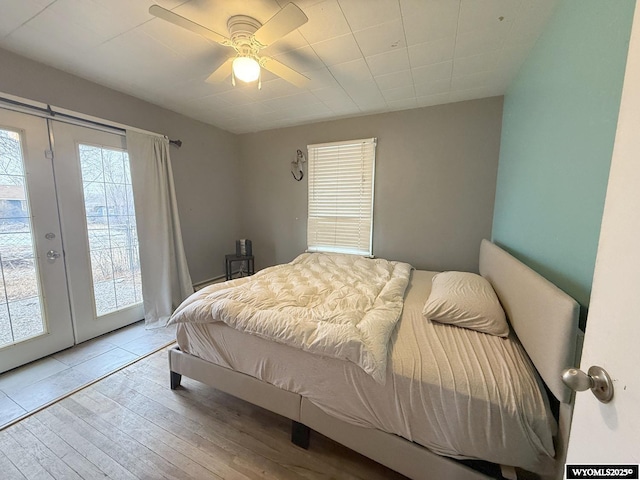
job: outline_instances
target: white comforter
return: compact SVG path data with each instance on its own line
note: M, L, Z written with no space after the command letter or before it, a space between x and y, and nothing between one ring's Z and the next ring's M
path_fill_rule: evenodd
M171 318L170 323L207 323L221 321L239 330L314 353L354 362L381 384L385 382L389 339L402 311L404 294L412 267L408 264L380 259L371 259L350 255L307 253L301 255L290 263L264 269L248 279L240 279L209 287L191 296L181 304Z

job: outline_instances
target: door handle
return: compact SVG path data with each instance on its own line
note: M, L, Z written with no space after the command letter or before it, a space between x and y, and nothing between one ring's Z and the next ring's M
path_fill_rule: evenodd
M49 250L46 255L49 260L54 261L62 255L58 252L54 250Z
M587 373L575 368L570 368L563 371L562 376L563 382L570 388L575 391L583 391L590 389L599 401L603 403L609 403L613 397L614 389L612 381L609 375L602 367L596 366L591 366Z

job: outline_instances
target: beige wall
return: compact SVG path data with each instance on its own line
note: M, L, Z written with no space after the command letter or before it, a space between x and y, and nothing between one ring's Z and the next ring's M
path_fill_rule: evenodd
M376 171L374 217L374 254L381 257L409 262L417 268L437 270L452 269L477 271L479 243L482 238L490 238L499 152L503 97L485 99L274 130L240 136L240 156L243 182L241 235L252 239L257 268L289 261L305 250L306 243L307 181L296 182L289 172L290 164L298 148L306 151L307 144L372 137L377 137Z
M0 49L0 91L128 125L164 134L183 141L182 148L171 147L171 155L186 253L193 281L198 282L224 273L224 254L235 250L234 239L238 237L240 212L234 199L238 196L238 136L132 97L24 58Z

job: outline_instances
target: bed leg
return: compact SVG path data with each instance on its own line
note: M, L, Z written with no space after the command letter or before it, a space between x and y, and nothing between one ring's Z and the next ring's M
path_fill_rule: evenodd
M170 371L170 388L173 390L177 389L180 386L181 380L182 375L172 371Z
M502 477L507 480L517 480L517 473L514 467L512 466L500 465L501 473Z
M296 445L304 449L308 449L310 441L310 428L298 422L292 420L291 441Z

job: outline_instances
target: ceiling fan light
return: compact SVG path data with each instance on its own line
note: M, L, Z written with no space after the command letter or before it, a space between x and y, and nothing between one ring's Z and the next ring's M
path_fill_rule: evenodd
M260 65L256 60L250 57L243 57L241 56L234 59L232 67L233 71L235 77L244 82L249 83L258 79L260 75Z

